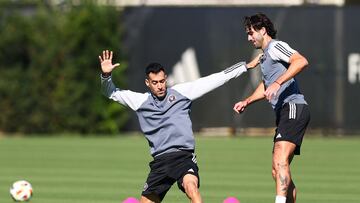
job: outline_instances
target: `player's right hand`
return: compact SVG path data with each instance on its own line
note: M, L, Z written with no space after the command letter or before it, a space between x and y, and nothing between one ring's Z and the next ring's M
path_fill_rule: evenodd
M101 64L101 68L103 73L111 73L114 68L120 65L119 63L113 64L112 65L113 52L108 50L104 50L102 53L102 57L100 54L99 59Z
M249 103L245 100L243 101L241 101L235 104L233 108L233 110L237 113L242 113L245 109L248 104Z

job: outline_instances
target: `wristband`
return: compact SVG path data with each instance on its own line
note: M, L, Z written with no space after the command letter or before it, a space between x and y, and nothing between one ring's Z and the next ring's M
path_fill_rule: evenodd
M111 76L111 72L107 73L101 73L101 74L103 78L107 78Z

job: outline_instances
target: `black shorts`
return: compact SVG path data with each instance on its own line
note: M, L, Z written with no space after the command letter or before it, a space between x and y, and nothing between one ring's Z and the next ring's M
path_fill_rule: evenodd
M308 105L304 104L286 103L282 107L278 112L276 118L276 123L277 129L275 130L274 143L278 141L288 141L296 144L296 148L294 152L295 155L300 155L300 150L305 131L310 120L310 114L309 110Z
M200 185L200 180L198 172L199 171L196 160L196 156L194 153L186 151L179 151L177 152L172 152L160 155L155 157L149 164L151 170L146 181L142 194L144 196L152 194L156 194L160 199L162 201L166 194L173 184L177 181L178 186L184 193L185 191L182 186L183 178L186 174L191 174L195 175L198 179L198 188Z

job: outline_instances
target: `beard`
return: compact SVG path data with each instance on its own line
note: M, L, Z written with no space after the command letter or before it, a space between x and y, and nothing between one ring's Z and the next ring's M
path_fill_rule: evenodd
M260 42L259 41L255 41L254 43L253 41L253 45L255 49L261 49L262 47Z

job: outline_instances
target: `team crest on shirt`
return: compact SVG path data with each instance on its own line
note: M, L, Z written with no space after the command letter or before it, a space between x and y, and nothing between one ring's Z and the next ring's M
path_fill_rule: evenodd
M266 54L263 54L260 58L260 63L263 63L266 59Z
M148 187L148 186L147 182L146 182L143 187L143 191L146 191Z
M168 99L169 102L171 103L176 100L176 99L175 95L170 95Z

